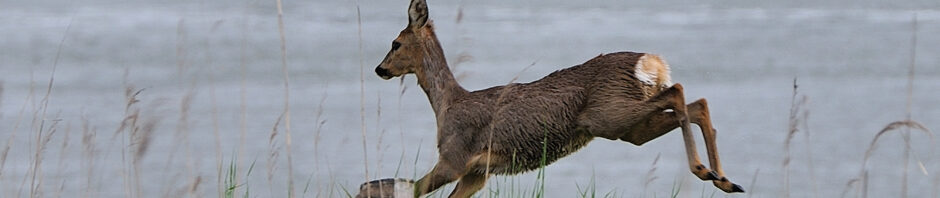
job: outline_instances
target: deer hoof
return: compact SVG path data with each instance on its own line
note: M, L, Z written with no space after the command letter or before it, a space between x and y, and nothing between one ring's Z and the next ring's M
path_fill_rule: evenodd
M737 184L732 184L732 188L730 192L731 193L744 193L743 187Z
M703 180L717 180L719 179L718 174L714 171L710 171Z
M735 184L731 182L725 177L721 177L720 179L716 180L713 181L713 184L718 188L727 193L744 193L743 187L737 184Z
M712 180L716 180L720 177L718 177L716 172L710 170L703 165L699 164L701 165L693 166L692 171L693 175L695 175L700 179L704 181Z

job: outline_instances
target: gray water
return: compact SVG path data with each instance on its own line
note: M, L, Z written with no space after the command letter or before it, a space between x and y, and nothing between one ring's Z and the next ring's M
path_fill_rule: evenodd
M285 91L275 1L170 1L51 0L22 2L0 1L0 136L9 152L0 171L0 197L134 197L136 192L145 197L216 197L222 176L231 162L238 164L239 194L248 188L252 197L285 197L292 178L297 196L340 197L343 187L355 194L359 184L369 179L422 176L436 161L435 122L426 98L413 79L383 81L370 72L386 53L394 36L407 24L404 1L360 2L361 30L355 1L284 1L284 15L290 122L284 117ZM525 1L431 1L430 8L439 38L461 84L472 91L517 80L524 83L607 52L635 51L661 54L672 67L673 80L685 85L688 99L708 98L715 127L719 130L718 143L724 171L733 182L743 185L749 194L726 195L688 173L680 135L676 131L639 147L599 138L580 151L543 169L547 197L573 197L592 183L597 194L615 193L619 197L664 197L680 187L679 197L827 197L860 195L858 179L865 152L877 132L893 121L906 119L908 70L912 54L913 16L917 14L916 66L910 116L931 130L940 130L940 56L940 1L726 1L707 3L671 1ZM900 197L904 147L901 133L889 132L881 138L867 163L869 197ZM908 178L909 197L938 197L940 161L935 140L913 130ZM808 120L791 141L789 170L783 167L794 78L807 102ZM499 190L501 198L535 189L538 172L492 179L482 193ZM139 125L152 123L155 128L144 137L119 128L124 117L139 109ZM125 89L140 90L136 103L127 108ZM135 154L145 138L146 152ZM706 154L698 134L699 155ZM471 57L468 61L456 62L459 56ZM54 81L45 101L51 76ZM789 172L789 188L783 183Z

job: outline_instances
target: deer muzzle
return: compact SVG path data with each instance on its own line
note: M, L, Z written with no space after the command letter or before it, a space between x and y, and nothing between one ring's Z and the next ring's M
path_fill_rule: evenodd
M377 75L385 80L388 80L394 77L390 72L390 71L386 69L381 67L381 65L380 65L375 68L375 71Z

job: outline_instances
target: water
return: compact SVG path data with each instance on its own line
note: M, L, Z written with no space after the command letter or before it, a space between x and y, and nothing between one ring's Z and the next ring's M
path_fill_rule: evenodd
M239 179L257 197L286 197L288 178L293 178L297 195L337 197L341 186L353 191L368 178L419 177L436 162L435 123L426 98L410 75L404 80L383 81L370 72L386 53L394 36L406 25L405 4L397 2L362 2L360 32L355 1L285 2L284 17L289 83L292 177L288 174L285 120L278 121L284 110L284 79L274 2L166 1L54 1L0 2L0 83L0 136L10 148L0 176L0 194L4 197L28 196L32 182L43 196L125 197L132 181L134 143L128 131L116 132L126 113L125 88L142 89L130 110L140 109L141 123L156 123L139 163L142 196L217 195L219 156L224 166L236 161L242 178L251 163L256 164L249 177ZM729 197L782 197L785 192L783 166L793 79L798 78L799 92L807 97L809 138L798 132L791 145L789 194L793 197L838 197L859 174L864 154L876 132L892 121L905 119L906 85L911 53L912 15L917 12L917 53L911 116L931 130L939 130L940 54L940 8L935 1L853 1L850 7L843 1L726 1L709 4L692 4L675 1L644 3L614 1L580 4L569 1L466 2L436 1L430 4L440 40L463 87L473 90L506 83L518 75L521 82L532 81L555 70L581 63L604 52L637 51L661 54L672 66L673 80L686 86L688 99L707 97L719 136L718 145L726 175L752 193ZM593 179L599 194L613 192L622 197L661 197L681 185L680 197L708 196L717 190L708 183L697 181L688 174L680 135L676 131L641 146L598 139L584 149L545 168L548 197L572 197ZM897 133L884 135L868 163L870 197L897 197L901 191L903 141ZM912 160L908 182L910 197L936 197L940 157L928 136L914 132L912 146L914 159L922 161L929 174L925 176ZM537 179L535 173L490 179L489 186L508 194L507 182L515 182L518 191L531 190ZM59 122L42 151L37 181L31 178L40 124L46 129ZM44 118L41 109L54 64L55 76ZM469 62L454 63L460 54L472 57ZM457 10L463 11L463 20L456 22ZM856 196L857 184L847 195Z

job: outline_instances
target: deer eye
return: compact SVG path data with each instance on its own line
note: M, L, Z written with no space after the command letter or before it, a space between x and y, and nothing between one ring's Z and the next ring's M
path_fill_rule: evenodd
M390 50L394 51L398 49L401 45L402 44L396 41L393 41L392 44L392 49Z

